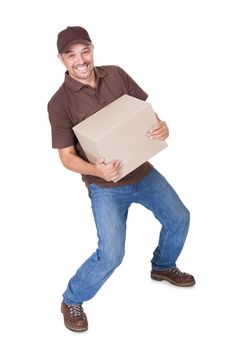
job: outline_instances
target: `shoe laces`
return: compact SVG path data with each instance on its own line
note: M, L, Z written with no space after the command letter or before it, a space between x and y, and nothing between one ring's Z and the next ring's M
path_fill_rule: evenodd
M169 269L169 271L180 277L184 276L185 274L186 276L186 273L179 270L180 269L176 267L172 267L174 268Z
M82 316L84 312L83 311L82 305L80 304L76 304L78 305L68 305L70 316L73 317Z

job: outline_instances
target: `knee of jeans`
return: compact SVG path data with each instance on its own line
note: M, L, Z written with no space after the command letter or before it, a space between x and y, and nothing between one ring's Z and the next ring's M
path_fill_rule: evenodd
M183 207L178 209L179 210L174 211L174 213L169 217L168 224L172 229L176 229L178 227L188 226L190 221L190 213L188 209L184 206Z
M109 269L113 269L119 266L121 263L124 257L124 251L120 251L114 250L109 252L100 254L101 258Z
M183 207L183 208L180 212L178 218L178 220L179 224L188 225L189 225L190 219L190 214L189 210L185 207Z

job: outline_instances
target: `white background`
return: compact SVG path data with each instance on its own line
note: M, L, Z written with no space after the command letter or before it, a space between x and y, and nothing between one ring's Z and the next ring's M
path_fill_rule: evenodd
M109 1L13 1L8 0L0 9L1 83L1 126L0 131L1 153L1 229L0 260L1 272L1 335L2 349L112 349L204 349L232 349L232 214L232 126L233 58L232 49L233 15L230 1L171 1ZM51 149L50 127L47 115L47 103L63 81L64 69L56 57L56 35L68 25L81 25L87 28L95 45L95 65L116 64L123 67L149 95L149 100L162 119L166 120L170 128L169 147L152 159L152 163L163 173L179 194L191 212L191 227L185 247L178 261L179 268L194 274L197 281L195 288L183 288L174 287L165 282L150 281L150 260L157 243L160 226L145 208L134 205L129 214L125 260L93 300L85 304L90 326L88 332L81 334L72 333L65 329L60 309L61 296L69 279L80 265L96 248L96 235L87 191L79 176L63 168L58 158L57 151Z

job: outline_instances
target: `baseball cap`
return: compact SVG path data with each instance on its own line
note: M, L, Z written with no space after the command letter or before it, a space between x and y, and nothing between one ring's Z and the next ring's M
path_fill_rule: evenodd
M82 43L91 45L90 44L92 43L90 37L88 33L83 27L77 26L68 26L67 28L61 31L58 35L57 40L57 44L58 52L60 53L64 53L69 47L70 46L76 43Z

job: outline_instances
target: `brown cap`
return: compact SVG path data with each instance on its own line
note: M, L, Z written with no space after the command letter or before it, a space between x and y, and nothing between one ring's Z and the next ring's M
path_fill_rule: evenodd
M61 53L65 52L69 47L70 46L76 43L77 43L91 44L92 43L88 33L84 28L78 26L74 26L72 27L68 27L64 30L62 31L58 34L57 43L58 52Z

